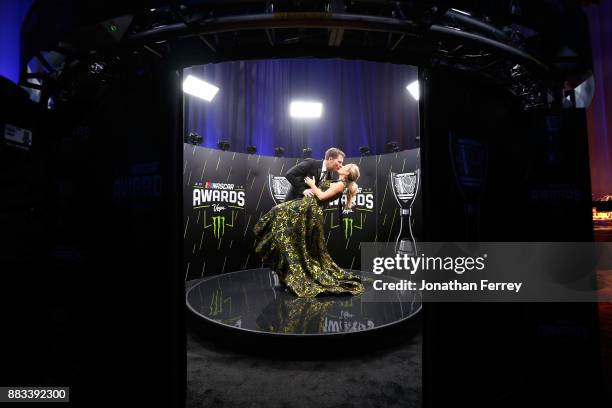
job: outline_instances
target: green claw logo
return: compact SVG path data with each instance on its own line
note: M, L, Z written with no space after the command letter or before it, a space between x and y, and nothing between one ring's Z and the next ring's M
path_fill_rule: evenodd
M353 219L351 218L344 218L345 230L345 239L348 239L349 236L352 236L353 228Z
M225 217L223 216L214 216L216 217L212 217L213 221L213 228L214 236L219 239L220 239L220 237L224 235L225 221Z
M229 308L228 312L231 314L232 305L231 304L231 297L226 297L228 298L223 299L222 292L220 289L216 289L211 299L209 316L217 316L223 313L223 307L224 303L227 303Z

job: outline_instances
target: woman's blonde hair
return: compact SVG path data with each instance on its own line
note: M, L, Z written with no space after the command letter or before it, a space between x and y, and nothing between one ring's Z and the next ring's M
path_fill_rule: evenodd
M349 173L347 177L348 185L347 190L348 188L347 198L345 208L352 208L354 200L358 191L358 186L356 180L360 177L360 173L359 168L357 165L351 163L345 166Z

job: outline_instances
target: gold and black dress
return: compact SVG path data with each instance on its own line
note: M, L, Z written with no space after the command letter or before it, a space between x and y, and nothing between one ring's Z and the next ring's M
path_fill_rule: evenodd
M261 258L279 277L282 282L295 294L300 297L311 298L323 293L333 294L348 293L355 295L361 294L364 288L360 277L339 267L333 260L328 251L325 243L323 210L326 202L321 202L314 196L288 201L277 205L261 217L253 229L255 237L255 251ZM318 187L324 191L330 187L331 182L327 179ZM337 196L328 201L336 200Z

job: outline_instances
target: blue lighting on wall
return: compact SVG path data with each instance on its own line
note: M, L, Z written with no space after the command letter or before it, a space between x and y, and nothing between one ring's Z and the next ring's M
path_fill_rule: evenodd
M33 0L0 0L0 75L5 77L16 83L19 81L19 63L20 41L20 28Z

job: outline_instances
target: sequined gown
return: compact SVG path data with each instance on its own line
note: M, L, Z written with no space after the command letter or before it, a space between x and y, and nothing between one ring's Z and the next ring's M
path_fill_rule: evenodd
M277 205L261 217L253 229L255 237L255 251L268 266L276 272L282 282L295 294L300 297L311 298L323 293L334 294L347 293L355 295L361 294L364 289L360 277L339 267L333 260L328 251L325 243L323 210L326 203L313 196L289 201ZM331 182L327 180L322 182L319 188L324 191L329 188ZM336 200L337 196L328 201Z

